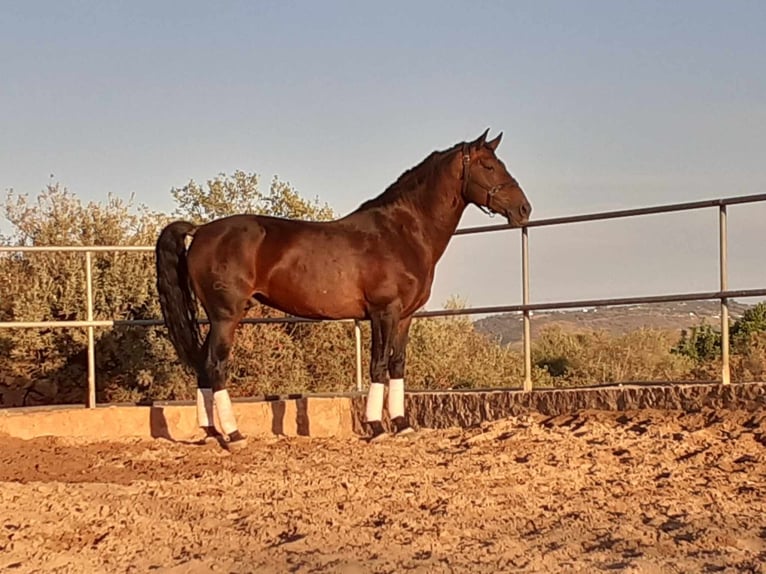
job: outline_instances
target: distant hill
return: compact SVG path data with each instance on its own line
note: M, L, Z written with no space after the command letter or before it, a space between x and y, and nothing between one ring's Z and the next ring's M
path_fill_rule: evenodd
M549 327L557 326L568 332L605 331L614 334L622 334L642 328L649 328L676 332L706 323L718 325L720 318L720 304L716 301L701 301L600 308L586 308L574 310L533 312L531 321L532 339L542 330ZM474 324L477 331L499 339L503 345L521 342L523 326L521 314L502 314L479 319ZM729 311L732 319L738 318L750 305L729 301Z

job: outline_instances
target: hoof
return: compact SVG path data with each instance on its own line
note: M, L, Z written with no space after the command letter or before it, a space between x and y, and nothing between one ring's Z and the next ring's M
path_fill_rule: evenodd
M204 437L194 440L192 444L202 446L217 444L221 444L224 438L214 427L201 427L201 429L204 433Z
M371 444L373 443L377 443L382 442L388 439L389 435L385 432L381 432L381 433L373 435L367 438L367 442Z
M412 438L416 435L416 431L409 423L406 417L400 416L395 418L391 421L394 427L394 433L396 437L408 437Z
M205 436L205 437L195 440L191 444L198 446L202 446L217 445L224 441L222 436L217 437L213 436Z
M406 427L396 431L395 436L398 437L413 438L418 435L417 431L411 426Z
M238 451L244 449L247 445L247 438L238 431L236 431L229 436L229 440L226 444L226 448L230 451Z
M422 434L411 427L406 428L399 431L394 435L396 439L409 440L416 440L422 436Z
M247 446L247 439L243 437L243 438L239 439L235 441L230 441L226 443L226 447L229 451L234 452L242 450Z
M367 423L371 431L371 435L367 439L367 443L372 443L379 442L385 440L388 436L380 421L374 421Z

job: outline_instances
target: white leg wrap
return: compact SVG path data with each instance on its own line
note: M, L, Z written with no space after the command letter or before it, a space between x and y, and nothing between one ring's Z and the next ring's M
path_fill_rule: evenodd
M213 392L211 388L197 388L196 402L198 423L200 427L209 427L214 426L213 399Z
M388 406L388 410L390 418L393 419L397 417L404 416L405 412L404 405L404 379L391 379L389 383Z
M226 435L230 434L237 430L237 425L228 390L224 389L214 393L214 401L218 416L221 428Z
M382 417L384 399L385 387L383 383L373 383L370 384L367 398L366 407L366 418L367 422L380 421Z

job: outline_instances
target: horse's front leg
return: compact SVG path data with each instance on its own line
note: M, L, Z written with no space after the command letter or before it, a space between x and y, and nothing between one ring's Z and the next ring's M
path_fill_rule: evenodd
M388 361L389 380L388 397L388 411L397 436L404 436L414 432L405 413L404 396L404 385L406 354L408 335L412 317L403 318L398 324L395 335L393 339L390 357Z

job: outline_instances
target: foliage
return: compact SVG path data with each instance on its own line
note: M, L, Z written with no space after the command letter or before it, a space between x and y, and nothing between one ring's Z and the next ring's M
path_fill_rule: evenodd
M721 357L721 332L707 323L682 332L679 340L673 349L674 353L688 357L694 361L698 369L706 371ZM762 302L745 310L740 318L731 325L729 331L732 352L739 355L746 355L751 351L751 347L759 340L759 334L766 333L766 303Z
M26 197L8 192L4 208L5 216L16 231L7 243L20 246L49 245L136 245L152 243L165 219L160 215L110 196L105 203L83 203L60 184L50 185L33 203ZM28 253L0 258L0 288L3 303L0 307L0 320L28 321L85 319L85 256L81 253ZM17 385L45 378L63 401L81 400L85 391L81 382L86 366L85 344L87 335L83 329L17 330L0 332L0 346L9 350L0 359L0 372ZM148 253L95 254L93 258L94 318L139 319L156 316L158 310L152 274L152 255ZM99 359L104 367L131 362L136 354L148 352L147 363L153 358L160 364L162 354L155 355L139 344L147 338L145 334L137 336L118 328L111 331L98 331ZM125 384L136 385L141 376L140 369L123 368L120 372ZM132 343L127 354L120 343L127 337Z
M178 205L173 215L196 223L200 223L235 214L244 213L265 214L274 216L308 220L328 220L333 218L333 210L326 204L320 204L319 200L309 201L302 198L288 183L281 181L275 176L272 180L267 195L259 191L259 178L257 174L235 171L232 175L220 174L207 182L204 187L191 180L184 187L171 189L171 194Z
M737 352L732 355L730 364L732 379L743 382L762 381L766 380L766 329L762 329L750 333L747 338L738 340L736 348Z
M762 302L745 310L740 318L734 323L730 329L730 335L732 344L735 349L739 351L743 351L747 349L756 334L766 332L766 303Z
M625 382L670 381L688 378L693 364L690 358L671 353L671 335L662 331L644 329L621 335L610 335L604 332L568 333L557 327L544 330L533 347L533 363L548 373L554 386L565 386Z
M453 389L519 386L523 378L523 359L508 347L503 347L475 330L469 316L451 316L449 317L416 319L411 326L407 360L407 379L409 387L442 390ZM445 303L445 309L459 309L465 307L465 301L454 297Z
M708 324L701 324L703 325L693 327L689 330L682 330L680 339L673 348L673 352L679 355L688 357L697 363L714 360L721 355L721 333Z

